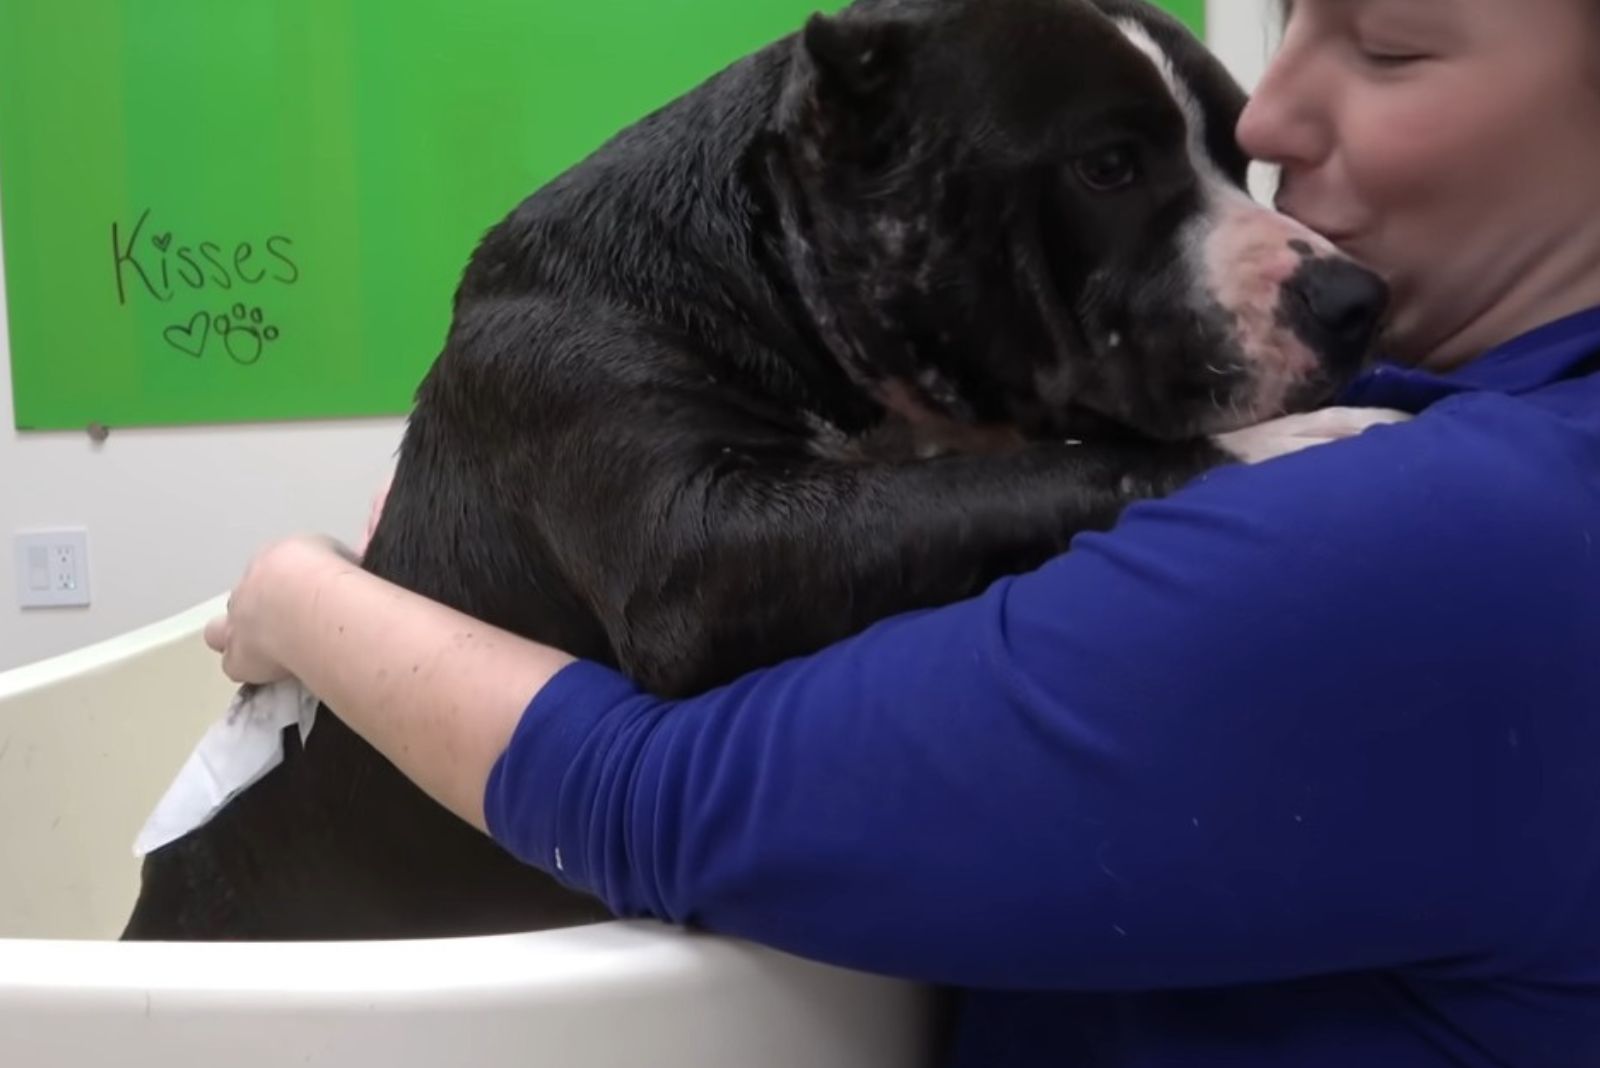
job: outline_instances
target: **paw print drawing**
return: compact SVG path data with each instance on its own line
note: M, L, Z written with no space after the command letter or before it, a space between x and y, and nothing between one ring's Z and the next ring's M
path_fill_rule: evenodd
M236 363L246 366L254 364L261 356L267 343L277 340L280 332L276 326L265 324L265 315L260 307L246 308L243 303L234 304L230 314L219 314L212 317L213 328L222 338L228 354Z

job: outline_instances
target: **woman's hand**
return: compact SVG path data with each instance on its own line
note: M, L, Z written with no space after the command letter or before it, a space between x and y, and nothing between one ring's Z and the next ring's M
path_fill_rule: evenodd
M269 545L254 557L230 597L226 615L210 621L205 630L206 645L222 655L222 670L235 682L265 684L293 675L283 664L283 635L302 623L293 617L300 606L314 603L316 587L332 576L357 569L355 554L338 542L322 536L297 536Z
M484 828L483 791L491 769L533 697L573 657L486 624L362 570L350 549L328 538L301 536L274 543L255 555L230 600L227 615L206 627L206 644L222 655L223 671L237 682L262 684L293 677L435 799L480 829Z
M1242 463L1253 464L1292 454L1307 448L1339 441L1356 436L1374 427L1405 422L1413 417L1408 413L1378 408L1329 407L1283 416L1215 436L1212 440Z

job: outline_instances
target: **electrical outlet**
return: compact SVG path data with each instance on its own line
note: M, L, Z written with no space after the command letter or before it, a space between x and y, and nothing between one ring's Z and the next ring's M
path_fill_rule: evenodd
M19 603L23 608L87 606L90 602L87 542L86 530L79 528L19 531L15 536L16 581Z

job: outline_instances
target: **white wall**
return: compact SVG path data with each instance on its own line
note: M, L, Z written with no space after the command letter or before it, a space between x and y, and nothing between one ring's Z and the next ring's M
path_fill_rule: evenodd
M0 670L104 638L173 613L228 588L254 549L267 540L298 530L318 530L353 538L364 521L369 497L386 472L401 434L401 420L171 429L114 429L108 441L95 446L84 433L18 434L12 427L10 361L0 274ZM16 605L11 540L15 530L60 525L88 527L93 603L87 609L20 610ZM1271 45L1268 15L1274 0L1211 0L1208 31L1213 46L1247 86L1255 83Z
M1255 85L1276 40L1278 0L1209 0L1207 12L1207 37L1212 48L1248 89Z

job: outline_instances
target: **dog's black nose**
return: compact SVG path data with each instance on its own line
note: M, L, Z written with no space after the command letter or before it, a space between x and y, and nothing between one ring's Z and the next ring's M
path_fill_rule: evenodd
M1307 341L1333 359L1359 359L1368 354L1388 303L1388 288L1377 275L1346 259L1325 258L1306 261L1287 284L1293 304L1299 306L1300 312L1296 319L1304 318L1302 333Z

